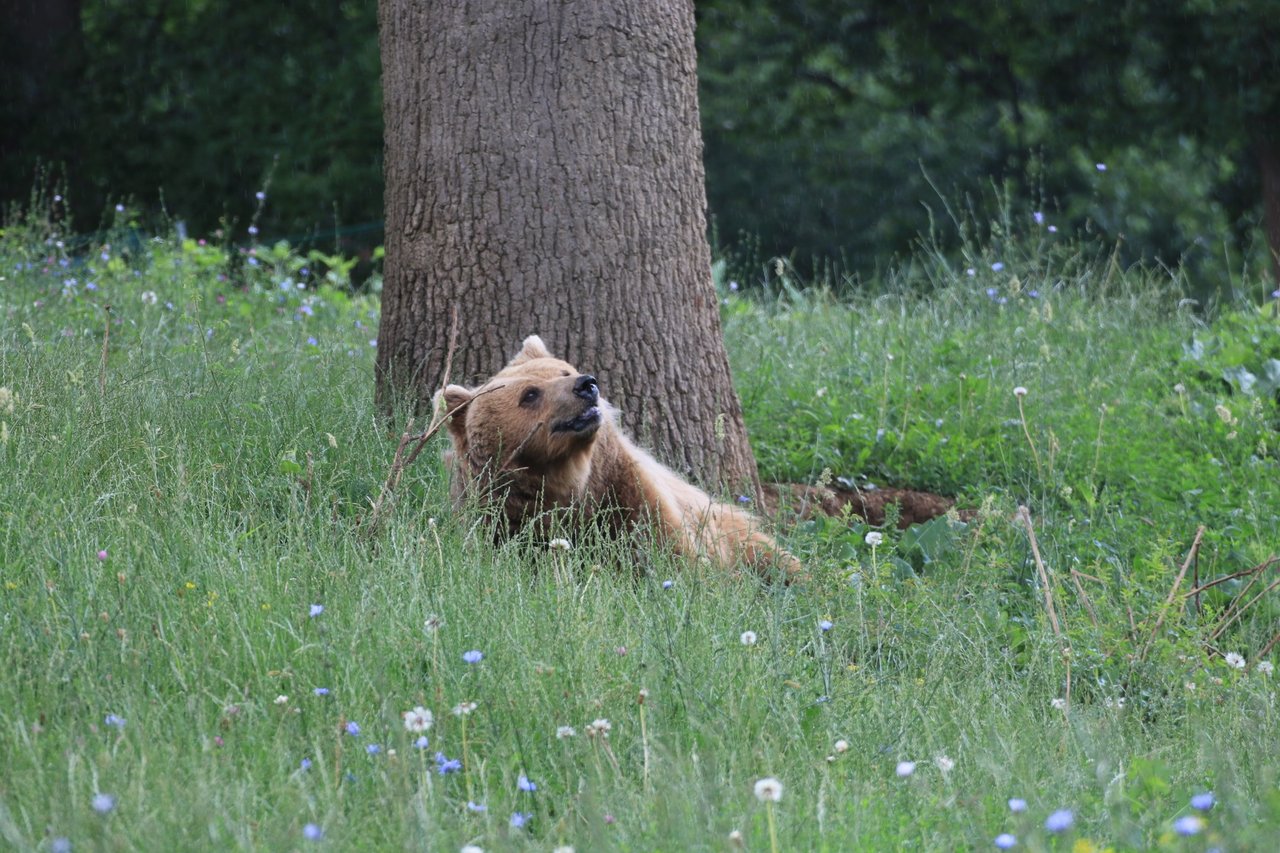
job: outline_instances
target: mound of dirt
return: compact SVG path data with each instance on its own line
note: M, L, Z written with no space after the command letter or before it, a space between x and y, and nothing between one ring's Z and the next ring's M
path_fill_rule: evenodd
M898 488L848 489L841 486L821 487L795 483L765 483L763 488L765 514L773 518L781 512L788 513L800 519L808 518L817 513L838 517L846 508L873 526L883 525L885 518L885 507L896 503L900 508L898 527L903 529L943 515L955 505L955 498L927 492ZM973 514L968 510L959 510L961 517Z

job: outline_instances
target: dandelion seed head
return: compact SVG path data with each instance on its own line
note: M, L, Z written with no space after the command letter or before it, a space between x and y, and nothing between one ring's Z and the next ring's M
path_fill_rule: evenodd
M834 751L841 754L847 751L851 747L848 741L844 739L840 739L834 742Z
M878 531L870 531L864 536L864 543L870 547L875 548L882 544L884 538L882 533Z
M762 802L778 802L782 799L783 789L782 783L778 779L771 777L766 777L756 781L754 785L754 793L757 799Z
M1224 662L1229 666L1235 669L1243 669L1246 665L1246 661L1244 657L1238 653L1234 652L1229 652L1224 657Z
M741 645L748 646L755 645L758 639L757 635L754 631L746 630L740 636Z
M424 732L431 728L434 719L431 711L421 706L415 706L414 708L403 713L403 720L406 731L413 733L419 733Z
M1274 666L1272 662L1268 661L1261 661L1256 665L1255 669L1258 674L1262 676L1271 676L1274 671Z
M557 739L563 740L574 737L577 733L574 727L566 725L557 727L555 735Z

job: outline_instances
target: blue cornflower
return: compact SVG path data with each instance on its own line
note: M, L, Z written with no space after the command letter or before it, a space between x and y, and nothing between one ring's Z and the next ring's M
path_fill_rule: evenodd
M736 499L738 503L743 504L750 503L751 499L748 495L739 495Z
M361 732L361 728L357 722L353 721L348 721L345 726L345 732L354 737L359 736Z
M998 296L998 290L994 287L990 287L986 289L986 294L989 298L994 299Z
M533 792L537 790L537 785L529 779L524 773L520 773L517 780L517 786L522 791L529 792Z
M124 729L127 720L115 714L107 714L104 721L106 725L119 729Z
M324 611L324 606L320 604L311 604L309 611L309 617L315 617L321 615Z
M321 841L324 837L324 831L320 825L313 823L306 823L303 828L303 835L305 839L312 841Z
M826 619L822 619L818 624L820 631L826 632L832 629L835 624L831 621Z
M56 837L50 841L50 849L51 853L72 853L72 844L69 838L65 837Z
M443 775L460 770L463 767L461 761L457 759L449 759L441 752L435 753L435 760L438 766L438 774Z
M480 662L484 656L482 652L478 650L471 650L466 652L462 655L462 659L469 664L475 664Z
M661 585L664 590L670 590L674 585L674 581L669 579L663 581Z
M1205 823L1203 819L1196 815L1186 815L1177 819L1174 823L1175 832L1180 835L1188 837L1198 834L1204 827Z
M312 766L312 760L308 757L304 757L300 763L300 769L304 771L309 770Z
M414 746L419 749L424 749L429 746L429 742L428 738L424 735L417 738L414 742Z
M250 225L247 230L250 235L256 235L260 232L256 225Z
M488 810L485 804L468 801L466 806L469 811L476 813L482 813Z
M1025 799L1017 798L1010 798L1008 801L1008 806L1011 811L1017 813L1026 812L1028 805Z
M1005 265L1001 262L998 261L991 264L991 269L996 272L1002 271Z
M318 346L318 340L313 336L309 336L307 340L307 344L311 346Z
M1074 822L1074 816L1070 810L1062 809L1052 813L1045 821L1045 828L1051 832L1062 832L1071 828Z
M266 196L265 191L259 191L255 193L255 198L260 201L265 200Z
M1017 840L1015 836L1009 833L1002 833L994 839L995 846L1000 849L1006 850L1016 846Z
M376 755L380 754L382 749L380 745L371 743L366 746L366 750L367 754L372 755Z
M313 691L314 695L322 697L330 694L330 689L326 687L316 687Z
M1033 213L1033 217L1034 221L1038 224L1043 224L1044 220L1044 216L1042 212L1038 211Z
M1191 798L1190 802L1193 808L1202 811L1206 811L1210 809L1214 806L1216 801L1213 792L1207 791L1195 795Z
M116 798L112 795L105 793L98 793L91 799L91 806L95 812L105 815L113 811L116 805Z
M515 812L511 815L510 822L510 826L514 829L519 829L524 827L532 817L532 813L522 812Z

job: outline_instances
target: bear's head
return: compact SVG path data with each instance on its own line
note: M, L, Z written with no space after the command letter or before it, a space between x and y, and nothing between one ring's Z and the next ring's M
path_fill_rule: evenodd
M540 337L534 335L525 339L520 350L502 370L482 386L472 389L450 384L441 393L446 412L451 412L448 425L455 453L471 467L486 466L494 469L509 466L539 470L588 452L602 424L612 414L607 402L601 398L595 378L552 356Z

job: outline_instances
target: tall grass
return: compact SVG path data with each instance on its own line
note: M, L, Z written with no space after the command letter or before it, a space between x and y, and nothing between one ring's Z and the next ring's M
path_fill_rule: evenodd
M1032 849L1264 847L1280 828L1274 680L1254 658L1275 630L1277 604L1266 596L1214 640L1208 637L1245 577L1162 609L1198 525L1207 527L1196 565L1199 583L1259 564L1277 550L1276 404L1262 389L1278 335L1273 315L1243 302L1209 317L1179 303L1178 290L1140 271L1020 259L950 271L935 262L931 287L836 299L772 279L778 297L725 295L726 336L765 478L912 485L957 494L976 514L914 531L885 530L874 548L856 518L803 521L782 532L816 577L801 589L715 575L636 542L577 541L565 552L524 540L498 547L449 506L441 466L424 453L374 542L358 528L394 450L371 402L376 305L281 246L238 256L190 241L158 240L123 256L107 247L70 257L49 230L16 223L0 237L0 386L4 386L0 548L0 838L16 850L87 849L535 849L768 849L771 831L753 782L772 775L785 786L773 812L782 849L981 849L1006 831ZM1049 627L1026 532L1012 521L1016 506L1028 504L1064 624L1061 638ZM417 705L435 714L422 747L401 716ZM1205 819L1199 835L1179 836L1173 821L1193 813ZM1053 833L1044 820L1069 808L1074 826ZM107 303L112 325L105 372L99 377ZM1209 789L1217 804L1199 813L1189 799Z

